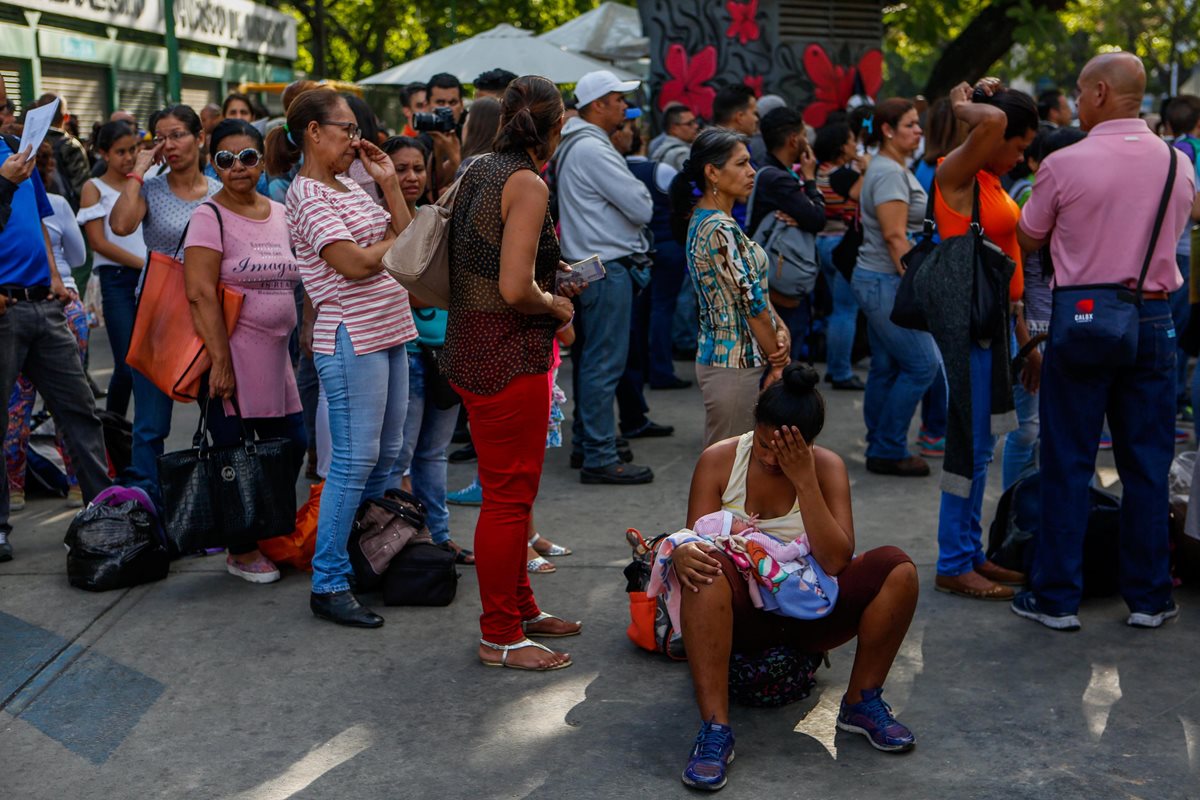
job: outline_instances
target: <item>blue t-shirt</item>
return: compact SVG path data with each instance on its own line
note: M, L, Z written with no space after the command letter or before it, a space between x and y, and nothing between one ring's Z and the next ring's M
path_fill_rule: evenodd
M50 285L50 274L41 220L54 214L38 172L34 171L30 178L20 184L12 199L10 219L0 236L0 285L30 287ZM4 140L0 137L0 163L14 153Z

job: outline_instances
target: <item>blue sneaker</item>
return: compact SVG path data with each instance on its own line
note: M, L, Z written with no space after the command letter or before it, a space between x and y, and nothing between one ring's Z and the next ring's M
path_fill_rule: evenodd
M1036 598L1031 590L1016 594L1012 602L1011 609L1018 616L1035 621L1049 628L1060 631L1068 632L1080 630L1081 626L1079 618L1074 614L1051 614L1041 610L1037 606Z
M447 501L449 504L462 506L482 506L482 489L477 476L470 485L458 491L447 494Z
M909 729L896 720L889 705L882 698L882 688L862 691L862 702L848 706L843 697L836 725L839 730L865 735L873 747L884 752L903 752L912 749L915 744L915 738Z
M1179 615L1179 608L1172 599L1164 609L1156 613L1136 612L1131 613L1127 620L1127 626L1140 628L1159 628L1167 621Z
M1176 444L1186 445L1190 443L1191 437L1191 432L1186 429L1175 427L1175 440Z
M1099 445L1099 450L1104 451L1111 451L1113 446L1111 434L1106 431L1101 434Z
M693 788L708 791L717 791L724 787L727 781L726 773L728 766L734 759L734 736L731 727L713 722L704 722L697 736L688 764L682 775L682 783Z

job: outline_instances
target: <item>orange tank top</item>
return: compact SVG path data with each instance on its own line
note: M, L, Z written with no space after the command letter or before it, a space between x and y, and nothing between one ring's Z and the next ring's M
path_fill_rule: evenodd
M1010 284L1010 301L1022 300L1024 287L1021 250L1018 242L1017 229L1020 216L1020 208L1004 189L997 176L982 169L976 176L980 186L980 222L987 237L1013 259L1016 265ZM969 229L970 217L962 215L948 206L939 189L935 198L935 219L940 237L944 239L965 234Z

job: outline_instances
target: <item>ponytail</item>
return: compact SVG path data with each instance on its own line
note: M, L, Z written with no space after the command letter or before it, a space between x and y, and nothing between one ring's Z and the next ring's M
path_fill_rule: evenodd
M563 119L563 105L561 96L556 86L547 79L535 76L524 76L513 81L507 89L501 104L500 130L495 139L492 149L497 153L526 151L532 147L539 158L548 159L552 153L551 140L552 135Z
M306 130L310 124L327 118L337 105L346 101L333 90L328 88L318 88L301 93L291 102L284 124L273 129L268 133L265 143L265 159L267 172L271 175L286 175L299 161L303 151Z
M746 138L725 128L708 128L700 133L692 145L690 155L670 185L668 192L671 209L671 226L674 237L682 244L686 244L688 230L692 213L700 195L706 191L705 169L709 164L721 170L739 145L745 146Z

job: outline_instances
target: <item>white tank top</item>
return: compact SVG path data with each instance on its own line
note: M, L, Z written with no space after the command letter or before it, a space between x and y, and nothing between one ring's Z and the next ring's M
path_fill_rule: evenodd
M147 250L143 237L142 227L140 223L132 234L125 236L118 236L113 233L109 219L113 208L121 192L113 188L99 178L93 178L88 181L100 191L100 201L95 205L80 209L76 218L81 227L87 222L97 219L103 219L105 238L136 256L144 262L147 256ZM114 261L98 253L93 254L93 267L108 265L118 265Z
M722 508L733 513L746 518L750 516L746 509L746 482L751 455L754 433L751 431L741 436L738 442L735 459L722 500ZM782 541L790 542L805 534L805 528L797 501L789 513L781 517L758 520L758 529Z

